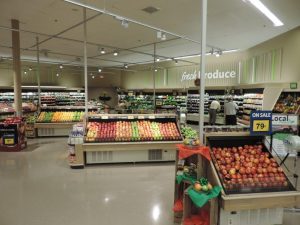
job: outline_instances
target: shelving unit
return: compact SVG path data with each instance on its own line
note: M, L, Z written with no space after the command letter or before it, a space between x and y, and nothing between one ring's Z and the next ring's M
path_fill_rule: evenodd
M75 92L69 91L71 92L42 92L41 95L41 105L52 106L82 106L84 105L85 97L85 93L81 92Z
M244 95L243 106L243 113L242 118L239 119L238 122L244 124L249 125L250 121L250 114L252 110L262 110L263 100L263 94L251 93Z

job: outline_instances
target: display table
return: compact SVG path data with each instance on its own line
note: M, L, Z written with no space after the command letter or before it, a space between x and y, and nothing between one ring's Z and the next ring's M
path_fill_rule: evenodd
M232 224L241 224L242 219L246 224L281 224L283 216L283 208L296 206L300 199L300 193L293 188L288 180L286 182L286 186L278 186L270 183L272 179L270 178L259 178L262 179L269 179L261 182L264 186L258 186L254 182L250 188L249 183L250 180L256 182L257 178L249 178L250 174L254 175L256 173L248 173L247 183L233 183L229 177L222 175L223 169L218 171L217 156L215 153L211 153L213 159L209 164L207 169L208 177L212 184L222 186L223 190L221 193L219 204L220 218L219 225L227 224L229 219L232 221ZM263 146L257 151L261 151L265 154L270 155L270 159L274 160L271 155L263 144L263 137L252 137L247 134L244 136L211 136L207 137L207 143L216 154L220 154L229 148L233 149L234 146L241 148L245 145L247 149L250 145ZM255 218L256 223L252 220L244 221L249 218ZM231 188L226 182L231 182ZM285 174L283 179L287 179ZM276 161L276 167L279 165ZM235 215L231 213L235 211ZM247 213L248 217L244 217ZM237 151L243 151L242 149Z

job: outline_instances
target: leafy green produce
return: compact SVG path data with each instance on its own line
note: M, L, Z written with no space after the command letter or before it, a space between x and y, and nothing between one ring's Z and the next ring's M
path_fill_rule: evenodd
M196 130L195 130L190 127L183 127L181 130L182 135L186 138L190 139L194 139L198 138L198 134Z

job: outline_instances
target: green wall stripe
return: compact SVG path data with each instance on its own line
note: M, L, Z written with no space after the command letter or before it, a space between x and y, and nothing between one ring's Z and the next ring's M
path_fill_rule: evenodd
M274 82L275 78L275 73L276 59L276 50L273 50L272 53L272 66L271 70L272 69L271 74L271 78Z

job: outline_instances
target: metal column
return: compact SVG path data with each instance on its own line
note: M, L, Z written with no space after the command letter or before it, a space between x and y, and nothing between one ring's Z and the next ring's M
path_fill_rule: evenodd
M21 72L20 51L20 40L19 25L19 21L12 18L11 22L12 28L12 45L13 63L13 67L14 87L14 106L16 113L17 116L22 116L22 97L21 90L22 92L21 84L22 80L21 76Z
M85 117L88 118L88 80L87 63L87 34L86 17L86 8L83 8L83 13L84 25L83 23L84 31L84 72L85 90Z
M201 12L202 14L202 18L201 45L201 63L200 68L201 72L200 79L200 88L199 92L200 96L199 113L199 138L201 143L203 143L204 135L203 129L204 127L204 104L205 84L205 67L206 47L206 38L207 18L207 0L202 0L202 8Z

